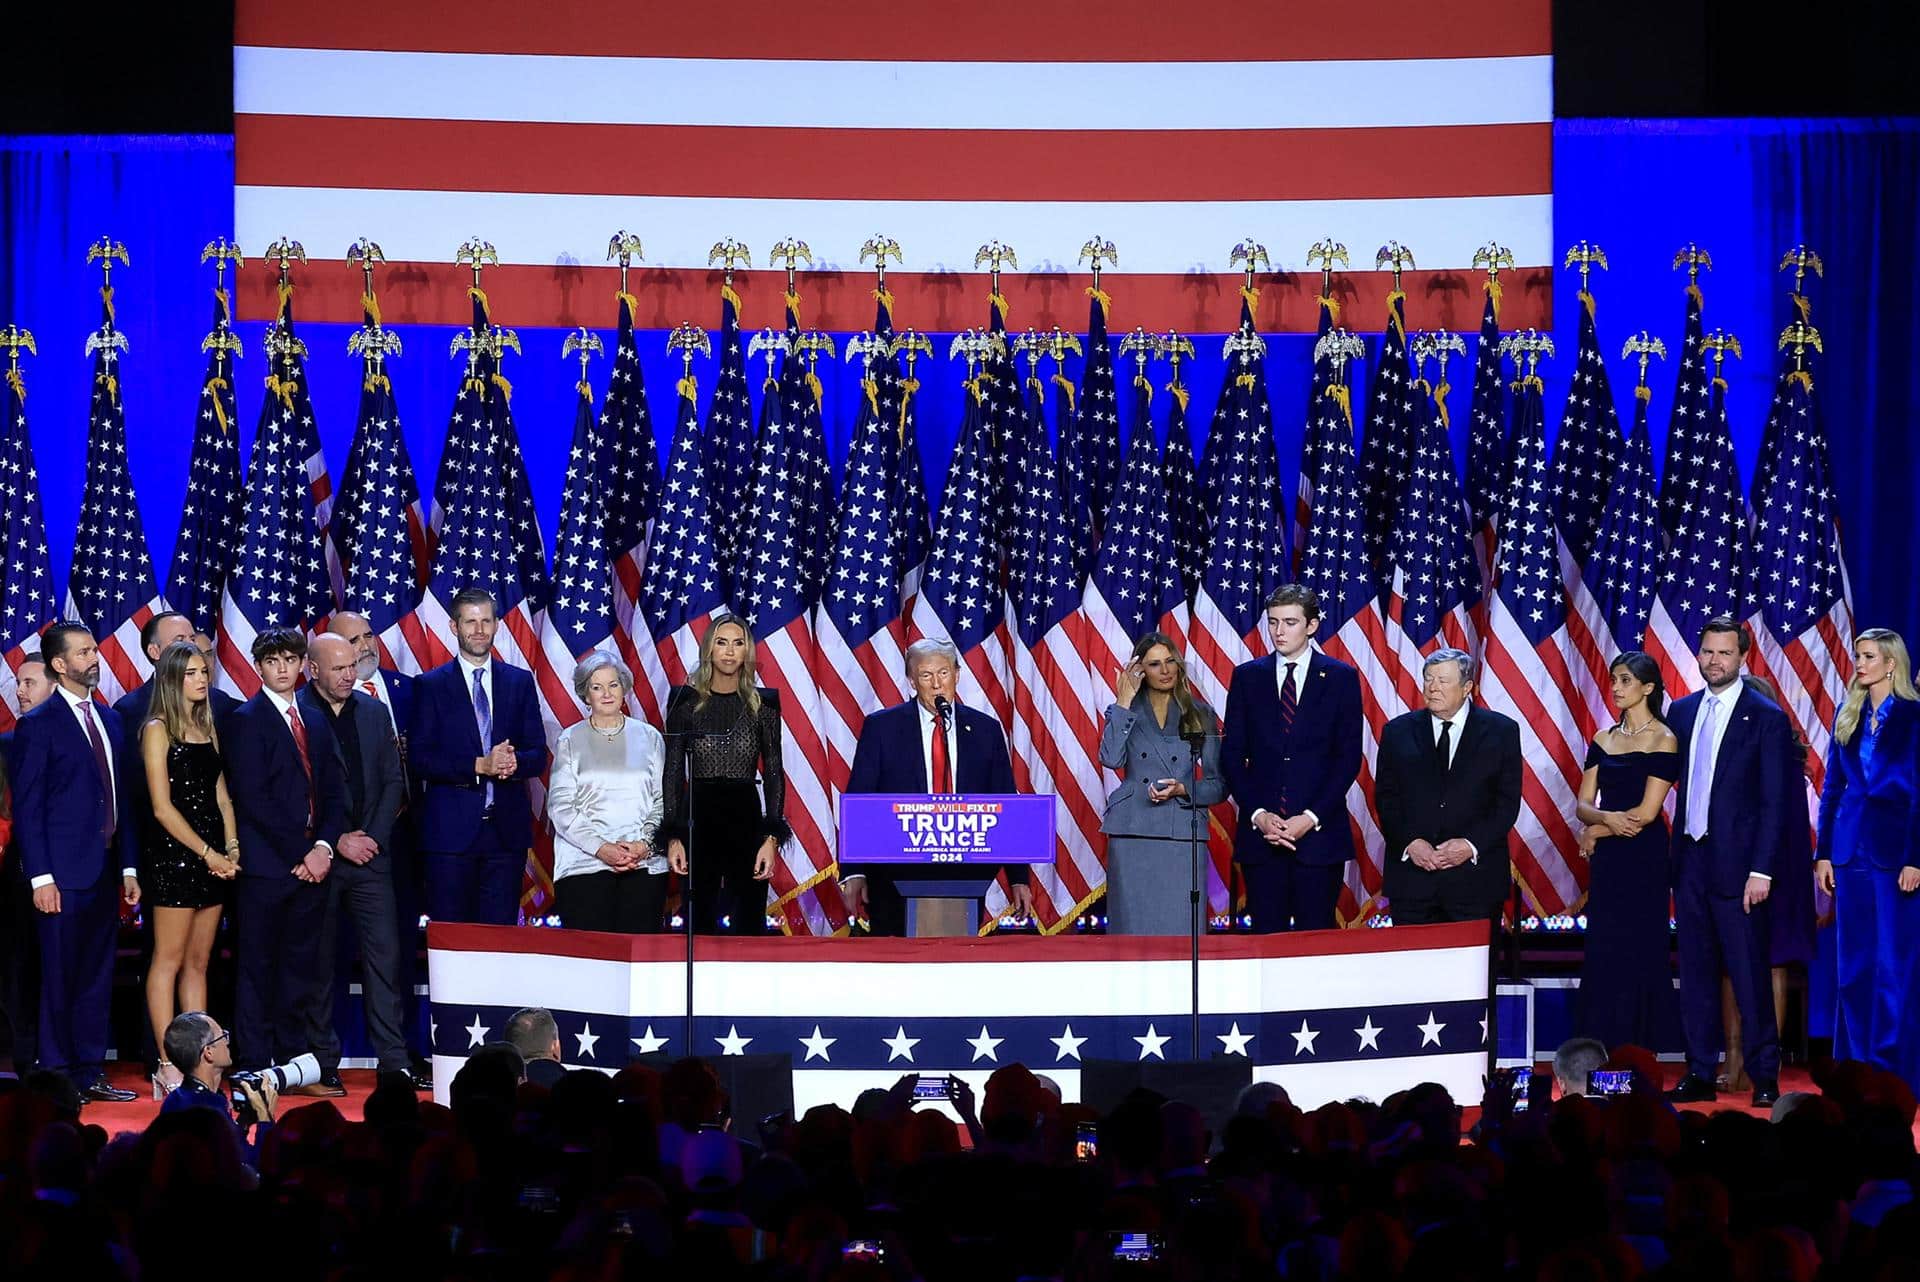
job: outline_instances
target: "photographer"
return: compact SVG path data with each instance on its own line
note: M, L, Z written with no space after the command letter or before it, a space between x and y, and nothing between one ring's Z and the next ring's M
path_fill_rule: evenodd
M258 1149L274 1122L278 1091L272 1074L251 1075L235 1078L233 1084L245 1103L238 1118L226 1091L226 1074L233 1064L229 1035L210 1015L198 1011L179 1014L168 1025L163 1036L163 1054L182 1073L182 1084L166 1097L161 1112L193 1107L213 1108L236 1122L249 1165L256 1161Z

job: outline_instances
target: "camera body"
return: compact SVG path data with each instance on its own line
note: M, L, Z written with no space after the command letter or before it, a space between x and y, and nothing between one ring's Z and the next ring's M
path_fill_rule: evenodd
M244 1128L259 1121L242 1086L249 1085L261 1092L265 1083L271 1081L276 1095L292 1088L309 1085L319 1081L322 1072L314 1054L308 1053L296 1057L287 1063L260 1070L231 1071L227 1077L231 1101L236 1119Z

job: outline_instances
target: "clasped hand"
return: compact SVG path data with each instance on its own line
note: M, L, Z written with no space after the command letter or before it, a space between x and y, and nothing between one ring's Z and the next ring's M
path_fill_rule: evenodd
M1313 830L1314 822L1308 815L1296 815L1284 819L1268 811L1262 811L1251 823L1267 843L1289 849L1296 849L1298 842Z
M1423 839L1415 840L1408 848L1408 856L1416 866L1428 871L1443 871L1467 862L1473 858L1473 849L1464 838L1452 838L1435 845Z
M643 866L651 857L650 846L644 841L617 842L608 841L602 843L595 853L598 858L610 868L618 872L632 871Z
M485 756L475 759L475 774L483 776L489 776L502 781L511 779L517 770L517 757L511 741L498 744Z

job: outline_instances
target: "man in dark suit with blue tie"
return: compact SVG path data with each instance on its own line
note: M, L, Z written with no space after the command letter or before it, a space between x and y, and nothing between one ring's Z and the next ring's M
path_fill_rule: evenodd
M55 686L44 702L22 717L16 730L13 805L15 837L36 909L41 965L38 1053L40 1066L64 1073L88 1100L125 1102L135 1094L109 1086L104 1077L113 957L121 903L136 907L139 901L133 817L125 780L128 762L117 752L123 736L117 715L94 700L101 664L94 639L84 626L64 622L47 629L41 651Z
M484 589L462 589L452 598L450 626L459 650L453 660L421 676L414 686L408 753L413 774L425 788L418 831L426 865L428 914L435 920L510 925L518 922L520 891L533 830L528 781L541 775L549 758L533 680L527 671L492 660L492 644L498 626L497 601Z
M915 699L866 717L851 767L846 792L896 794L957 793L1008 794L1016 791L1005 735L996 717L959 704L957 687L961 658L950 641L924 638L907 647L905 667ZM905 903L889 866L853 865L842 868L842 890L850 917L864 914L874 937L905 935ZM1030 868L1024 864L1003 866L1010 884L1011 912L1021 918L1031 915Z
M1683 760L1672 833L1675 907L1687 1072L1669 1094L1679 1102L1714 1100L1717 1056L1724 1036L1719 998L1721 973L1729 978L1742 1022L1746 1069L1753 1083L1753 1106L1770 1107L1778 1098L1779 1043L1771 988L1769 898L1782 804L1799 795L1799 781L1788 774L1790 727L1784 711L1743 683L1741 670L1751 643L1744 625L1729 617L1718 617L1705 624L1696 657L1706 688L1674 701L1667 720L1681 747Z
M261 683L259 692L231 714L223 731L223 756L240 842L241 861L236 896L238 978L234 1027L236 1063L254 1069L314 1051L305 1019L316 986L325 981L318 971L318 945L329 899L328 879L346 824L346 790L341 753L326 717L295 699L307 651L304 634L291 629L264 629L250 647ZM309 1093L344 1094L336 1085Z
M1356 670L1315 650L1310 642L1321 618L1316 593L1301 585L1286 585L1274 592L1266 604L1266 622L1275 653L1238 666L1232 674L1221 751L1222 771L1239 811L1234 853L1246 888L1247 909L1257 933L1333 928L1345 864L1355 855L1345 801L1361 765L1362 708Z

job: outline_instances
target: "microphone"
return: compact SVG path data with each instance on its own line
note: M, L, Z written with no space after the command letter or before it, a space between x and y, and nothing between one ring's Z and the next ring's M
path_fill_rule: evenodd
M943 724L950 718L950 703L944 695L936 695L934 703L934 709L937 719Z

